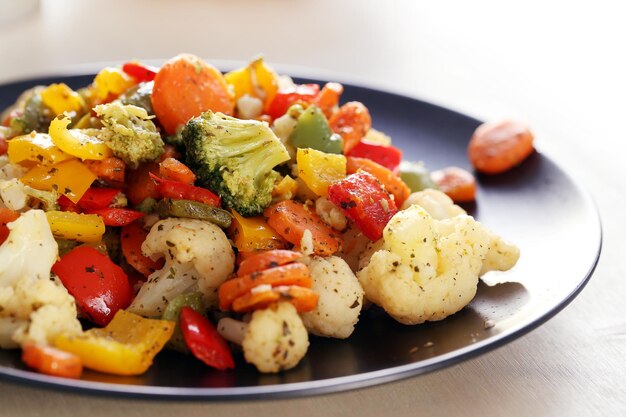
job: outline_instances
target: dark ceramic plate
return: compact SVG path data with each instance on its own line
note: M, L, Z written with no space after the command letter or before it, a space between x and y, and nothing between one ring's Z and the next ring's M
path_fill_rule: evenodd
M307 356L295 369L276 375L261 375L239 357L236 370L228 372L213 371L192 358L168 352L161 353L147 373L136 377L117 377L87 371L81 380L60 379L31 372L23 366L16 351L0 351L0 376L16 381L58 388L116 395L236 399L304 395L352 389L418 375L463 361L509 342L542 324L566 306L581 290L589 279L598 260L601 246L601 228L596 208L586 192L548 156L538 151L518 167L502 175L491 177L479 177L478 203L466 208L485 225L521 247L521 258L514 270L498 275L487 275L488 280L504 280L510 282L490 287L481 283L475 300L462 311L440 322L414 326L404 326L393 321L376 308L363 313L354 333L348 340L332 340L313 338ZM423 160L431 170L453 165L470 169L466 156L467 143L479 121L453 111L411 98L369 88L346 85L344 100L362 100L369 108L376 128L389 134L410 160ZM64 82L75 88L89 84L93 77L84 75L37 79L0 86L0 107L4 108L12 103L21 91L33 85Z

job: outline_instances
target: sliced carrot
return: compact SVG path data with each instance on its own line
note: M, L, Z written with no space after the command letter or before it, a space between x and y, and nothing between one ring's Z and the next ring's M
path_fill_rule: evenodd
M142 254L141 247L146 238L148 233L142 226L141 220L122 227L120 240L122 253L128 264L143 275L147 277L154 272L162 268L164 263L163 259L155 261L147 257Z
M290 286L288 287L280 287L265 291L255 292L249 292L234 300L232 306L234 311L239 313L251 311L268 307L272 303L280 301L287 301L294 305L298 313L308 312L316 308L319 297L317 293L311 289L298 286Z
M173 58L164 64L156 75L151 99L154 111L160 123L168 134L174 134L178 126L186 123L190 118L198 116L205 111L210 110L231 115L234 109L234 102L233 97L221 72L198 57L190 54L182 54Z
M406 200L411 193L410 188L401 178L385 167L367 158L351 157L347 157L347 163L346 167L348 175L356 172L360 169L369 173L375 177L384 185L386 190L393 195L397 207L401 207L403 202Z
M371 127L371 117L367 108L361 102L348 102L340 107L332 116L329 121L329 125L334 132L340 134L343 138L344 142L343 147L344 154L346 153L360 141Z
M290 286L286 292L281 292L281 298L290 301L299 313L311 311L316 308L319 297L318 293L311 289L298 286ZM278 287L276 290L281 291Z
M34 344L28 344L23 347L22 356L22 360L25 364L41 373L56 376L70 378L78 378L81 376L83 367L81 357L49 346Z
M487 174L496 174L504 172L519 164L527 158L534 150L533 142L534 138L527 126L515 121L505 120L500 122L486 123L479 126L474 133L468 145L468 158L477 171Z
M310 231L313 243L313 250L315 254L322 256L329 256L338 251L341 245L341 238L332 228L325 224L319 216L314 212L308 210L303 204L290 200L285 200L268 207L264 212L264 216L268 218L267 222L271 227L287 241L299 247L301 244L302 238L306 230Z
M456 167L449 167L441 170L433 171L431 174L432 180L436 183L440 190L450 197L453 201L458 203L474 201L476 196L476 181L473 175L469 172L463 169Z
M287 264L296 260L302 257L302 254L298 252L289 250L282 250L278 249L276 250L262 251L242 261L237 272L238 276L243 276L266 269Z
M115 157L109 157L102 160L84 160L83 163L88 169L100 179L112 185L122 185L125 181L126 163L122 160Z
M230 309L233 301L248 292L256 286L265 284L274 286L287 285L296 285L309 288L312 287L313 283L310 272L307 266L298 262L267 269L225 281L218 289L218 296L220 309L225 310Z
M334 82L330 82L325 84L321 91L317 95L314 99L312 103L321 109L327 118L330 118L336 109L338 105L340 97L344 90L343 86L341 84Z
M271 304L278 301L280 298L280 294L276 291L270 290L258 292L249 292L239 297L233 301L232 308L234 312L247 312L259 309L265 309Z
M181 182L192 185L195 181L196 177L192 170L184 164L176 159L169 157L159 163L159 172L161 177L165 179L170 180Z

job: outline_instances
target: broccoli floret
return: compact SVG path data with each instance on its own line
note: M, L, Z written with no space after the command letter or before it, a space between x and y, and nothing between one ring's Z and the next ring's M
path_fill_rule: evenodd
M164 152L164 144L158 131L145 109L132 105L124 105L119 102L113 102L107 104L95 106L95 110L103 125L100 137L112 150L114 155L125 161L132 169L137 168L140 163L155 160Z
M272 169L280 164L289 160L289 155L285 147L272 131L266 122L251 120L241 120L218 113L208 111L189 121L183 130L182 135L186 153L186 162L196 174L199 184L212 190L218 194L226 207L233 208L243 216L252 216L260 214L271 203L271 193L279 174Z

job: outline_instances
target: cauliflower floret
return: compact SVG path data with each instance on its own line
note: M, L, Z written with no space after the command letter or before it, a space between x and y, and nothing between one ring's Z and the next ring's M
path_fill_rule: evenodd
M77 317L77 311L74 299L60 283L47 278L34 281L29 276L25 276L16 282L14 286L0 288L0 348L11 348L31 342L42 344L50 344L58 334L77 334L83 331Z
M235 257L231 246L224 232L214 224L203 220L179 218L168 218L154 224L142 246L143 255L156 259L165 255L165 264L162 269L151 274L128 310L134 313L149 317L160 316L169 301L179 294L195 291L201 291L207 306L216 305L218 287L233 272Z
M14 284L21 278L25 276L34 281L38 279L49 280L51 268L57 257L58 246L52 235L45 213L40 210L31 210L24 213L15 221L7 224L10 233L6 240L0 247L0 287L8 287Z
M57 257L57 244L53 237L44 212L40 210L30 210L8 225L10 233L6 240L0 247L0 346L6 348L29 342L48 343L59 333L76 333L81 331L74 300L63 286L55 281L50 281L50 270Z
M263 101L255 97L251 96L247 94L245 94L238 99L236 105L238 112L238 117L242 119L255 119L261 115L263 111Z
M418 205L425 209L429 213L431 217L437 220L441 220L467 214L465 210L454 203L452 199L444 193L438 190L429 188L413 193L406 199L401 208L403 210L408 208L413 205Z
M308 334L294 306L287 302L282 302L273 305L266 309L254 312L245 332L242 345L246 361L255 365L260 372L269 373L274 373L295 367L305 355L309 345Z
M494 236L470 216L462 215L443 220L433 219L421 206L412 206L395 215L384 229L382 246L378 241L379 249L363 262L366 266L357 273L367 298L384 309L399 322L409 324L440 320L460 310L475 297L479 275L484 271L483 265L486 258L493 257L488 265L503 270L510 269L516 263L519 253L511 246L506 253L499 253Z
M315 335L344 339L351 335L358 320L363 303L363 290L358 280L346 262L337 256L327 258L315 257L307 262L314 282L312 289L319 294L318 304L314 310L301 315L305 328Z
M329 225L336 230L343 231L347 226L347 219L339 209L339 208L332 203L325 197L319 197L315 202L315 211L317 215L321 217L324 222Z

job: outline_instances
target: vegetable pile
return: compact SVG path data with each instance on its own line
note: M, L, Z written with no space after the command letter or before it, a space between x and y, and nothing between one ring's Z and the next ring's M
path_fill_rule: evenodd
M296 366L306 354L310 335L343 339L351 336L366 301L376 304L401 323L414 324L443 319L465 307L475 295L479 277L490 270L508 270L516 264L520 251L483 227L455 203L475 200L477 184L473 174L452 166L430 173L420 161L406 161L387 135L372 128L372 119L364 102L340 103L344 87L337 83L297 85L287 76L279 76L259 57L245 67L224 74L196 56L183 53L156 69L134 61L100 70L90 85L75 91L66 84L39 86L24 92L1 116L0 139L0 347L22 349L24 363L33 370L57 376L79 378L84 368L120 375L144 374L162 348L190 354L220 372L250 363L261 372L279 372ZM480 173L498 174L519 164L533 151L532 134L517 122L481 125L468 146L469 158Z

